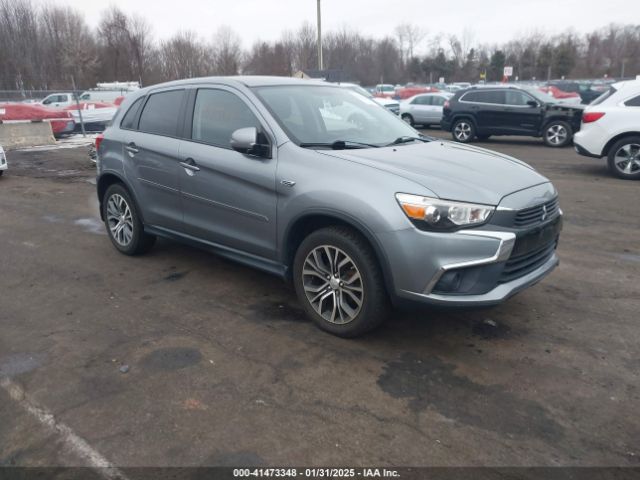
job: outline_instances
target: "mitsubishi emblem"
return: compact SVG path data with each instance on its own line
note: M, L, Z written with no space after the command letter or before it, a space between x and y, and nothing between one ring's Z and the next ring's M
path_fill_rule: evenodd
M546 205L543 205L542 208L542 212L543 212L541 217L541 221L545 221L547 217L547 209Z

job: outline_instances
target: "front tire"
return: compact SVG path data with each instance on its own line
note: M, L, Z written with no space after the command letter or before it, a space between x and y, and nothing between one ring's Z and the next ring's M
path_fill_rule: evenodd
M411 126L414 126L415 124L412 115L408 114L402 114L401 118L403 121Z
M154 245L156 237L145 233L141 218L128 190L122 184L113 184L106 190L102 204L104 222L110 239L117 250L126 255L138 255L148 252Z
M451 130L453 138L458 142L463 143L467 143L471 142L474 138L476 134L476 130L473 122L465 118L455 121Z
M547 146L557 148L561 148L567 146L571 142L573 135L572 127L567 123L563 121L551 121L545 128L543 134L544 141Z
M335 226L317 230L304 239L297 251L294 259L293 278L295 288L298 298L306 313L321 329L340 337L351 338L359 336L374 329L383 322L389 312L389 302L381 269L372 249L362 236L348 227Z
M624 138L614 144L609 151L608 158L608 167L611 173L620 178L630 180L635 180L640 179L640 137L636 136Z

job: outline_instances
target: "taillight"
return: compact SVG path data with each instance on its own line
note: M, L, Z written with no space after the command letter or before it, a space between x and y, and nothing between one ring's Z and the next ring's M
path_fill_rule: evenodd
M443 108L448 108L450 107L450 103L447 99L444 103Z
M603 112L584 112L582 118L582 122L585 123L589 123L594 122L598 120L604 116L606 114Z
M104 138L104 136L103 134L99 134L95 139L95 147L96 151L98 151L101 143Z

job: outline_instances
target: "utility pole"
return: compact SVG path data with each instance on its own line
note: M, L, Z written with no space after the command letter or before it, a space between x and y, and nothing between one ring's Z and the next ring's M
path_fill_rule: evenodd
M317 0L317 28L318 40L317 39L318 46L318 68L321 72L323 69L323 65L322 44L322 40L321 17L321 0Z

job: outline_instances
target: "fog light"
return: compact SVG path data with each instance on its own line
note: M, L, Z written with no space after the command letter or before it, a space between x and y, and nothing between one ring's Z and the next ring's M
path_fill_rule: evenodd
M441 292L454 292L459 290L461 284L462 278L462 274L458 271L445 272L440 279L434 287L434 291Z

